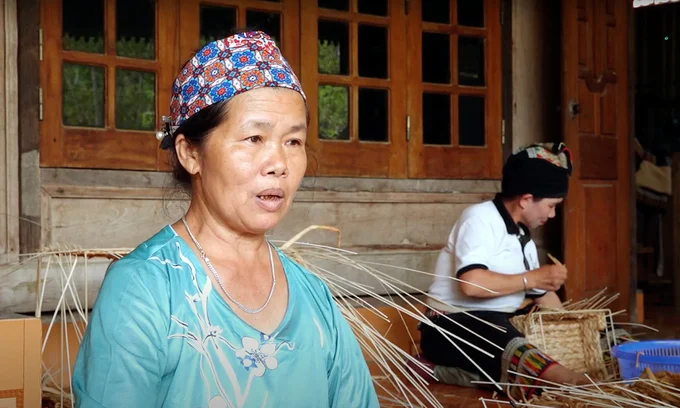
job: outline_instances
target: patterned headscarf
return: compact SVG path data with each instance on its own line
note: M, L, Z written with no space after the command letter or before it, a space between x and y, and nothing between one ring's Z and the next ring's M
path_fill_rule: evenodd
M164 129L156 135L161 141L161 148L167 149L173 146L173 134L185 121L206 107L231 98L247 91L264 87L281 87L298 91L306 102L306 97L301 88L300 82L270 36L260 31L252 31L235 35L209 43L202 48L187 62L173 83L169 117L163 116Z
M572 171L571 153L564 144L542 143L544 144L536 144L523 148L508 159L503 169L502 191L505 196L516 196L526 194L531 194L540 198L558 198L566 196L568 189L568 179Z
M571 154L564 143L554 144L556 143L536 143L538 144L531 145L520 150L521 151L526 151L528 157L531 158L543 159L557 166L559 166L571 172Z

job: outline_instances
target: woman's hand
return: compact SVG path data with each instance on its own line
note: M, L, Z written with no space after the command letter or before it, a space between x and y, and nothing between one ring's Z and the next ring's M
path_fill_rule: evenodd
M567 268L563 265L546 265L537 269L527 272L526 275L528 285L528 289L541 289L547 291L557 291L564 283L567 280L568 274Z

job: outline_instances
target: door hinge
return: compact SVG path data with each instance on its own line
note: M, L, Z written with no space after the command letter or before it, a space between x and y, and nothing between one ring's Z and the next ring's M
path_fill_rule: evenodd
M39 28L39 60L42 61L43 59L43 32L42 28Z
M500 13L500 24L502 25L504 24L505 10L505 3L507 3L503 1L501 2Z
M411 122L410 115L408 115L406 119L406 141L409 142L410 140L411 126Z
M503 118L501 125L501 141L503 146L505 143L505 138L506 134L505 127L505 121Z
M43 119L43 92L42 87L39 87L38 92L39 90L39 121L42 121Z
M404 0L404 2L405 14L407 15L409 14L409 10L410 0Z

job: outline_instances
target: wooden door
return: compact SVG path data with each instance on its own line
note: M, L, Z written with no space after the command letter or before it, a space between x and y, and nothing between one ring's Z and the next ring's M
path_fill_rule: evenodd
M607 286L610 293L621 293L618 304L611 307L628 308L630 270L630 246L629 159L629 135L628 46L627 31L632 2L628 0L562 0L563 121L564 141L573 153L574 169L570 182L570 190L564 206L564 231L565 261L570 272L566 297L575 300L590 296Z

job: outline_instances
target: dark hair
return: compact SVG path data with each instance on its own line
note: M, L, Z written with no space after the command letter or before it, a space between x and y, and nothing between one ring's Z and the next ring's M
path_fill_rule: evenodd
M173 140L177 135L182 134L190 145L200 148L204 145L209 134L225 120L229 109L230 98L205 107L182 123L172 136ZM175 182L187 192L191 190L191 176L179 161L175 147L173 142L173 146L169 150L169 163L172 168L172 175Z

